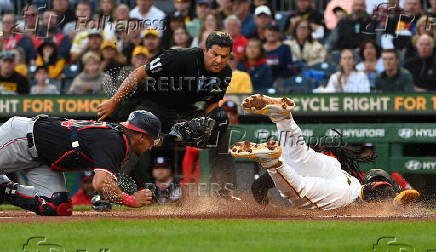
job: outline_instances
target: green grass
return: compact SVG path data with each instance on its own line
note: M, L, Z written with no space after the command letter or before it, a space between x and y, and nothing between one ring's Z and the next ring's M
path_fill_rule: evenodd
M381 236L396 236L399 243L405 243L416 248L417 252L436 248L436 224L432 222L351 222L329 221L267 221L245 220L184 220L176 219L154 220L135 220L123 221L98 219L92 222L38 223L27 224L23 223L1 223L2 231L0 235L0 251L22 251L22 246L31 236L45 236L48 243L56 243L63 246L68 251L76 251L83 248L89 251L97 251L101 248L109 248L110 252L121 251L264 251L372 251L372 246ZM386 247L377 251L387 251Z

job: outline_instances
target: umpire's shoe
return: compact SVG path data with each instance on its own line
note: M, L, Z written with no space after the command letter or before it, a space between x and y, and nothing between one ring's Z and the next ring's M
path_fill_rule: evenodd
M279 161L279 157L281 156L282 150L280 145L278 141L271 140L267 142L262 144L257 144L250 142L246 141L242 142L238 142L230 147L230 154L234 157L239 157L248 158L253 160L261 164L265 168L269 168L275 166Z
M211 118L207 117L202 117L198 118L195 118L189 121L177 123L172 126L171 131L168 135L172 135L176 137L176 141L178 141L185 145L189 146L198 147L206 147L207 144L215 124L215 120Z
M248 97L242 102L242 106L245 111L250 113L266 115L274 122L277 122L284 119L291 119L291 113L293 110L295 105L294 101L289 98L285 97L281 98L274 98L260 94L256 94Z

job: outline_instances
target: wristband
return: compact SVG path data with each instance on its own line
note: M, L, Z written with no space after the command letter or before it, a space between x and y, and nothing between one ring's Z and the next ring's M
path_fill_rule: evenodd
M123 192L122 195L122 205L128 206L131 207L135 207L135 197Z

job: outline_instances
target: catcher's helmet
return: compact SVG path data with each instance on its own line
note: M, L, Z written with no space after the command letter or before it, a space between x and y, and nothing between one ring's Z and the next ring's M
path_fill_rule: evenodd
M159 119L155 115L150 112L149 112L142 110L137 110L139 111L134 111L130 113L127 121L126 122L122 122L121 125L128 129L139 132L144 133L151 136L155 138L159 138L161 130L161 123Z
M378 181L374 182L371 182L363 185L361 191L361 196L362 200L370 202L373 201L381 201L388 198L394 198L396 194L396 193L393 187L390 183L383 181Z

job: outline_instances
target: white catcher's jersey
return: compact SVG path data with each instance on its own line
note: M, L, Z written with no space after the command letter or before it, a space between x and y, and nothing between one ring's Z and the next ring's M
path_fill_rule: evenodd
M305 144L303 140L301 130L292 118L291 120L283 120L277 123L280 139L280 143L283 151L280 159L284 164L276 169L269 169L268 171L281 195L289 200L295 207L311 209L322 209L326 210L339 208L350 204L360 197L361 186L358 180L341 169L341 165L335 158L316 152Z

